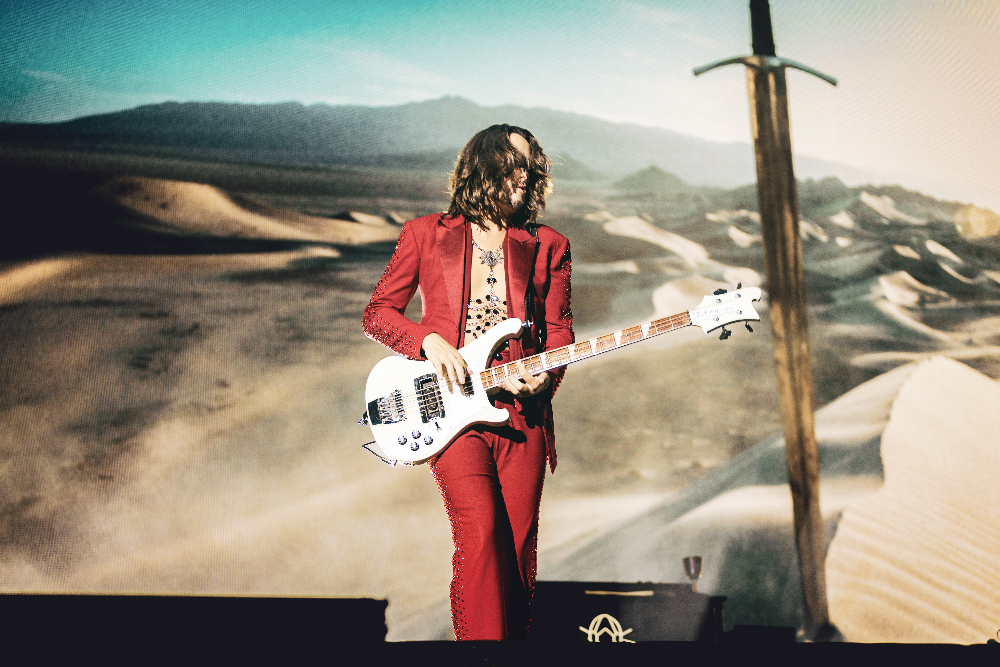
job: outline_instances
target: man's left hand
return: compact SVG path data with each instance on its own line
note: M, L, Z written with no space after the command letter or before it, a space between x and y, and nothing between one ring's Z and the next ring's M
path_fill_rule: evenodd
M550 376L547 372L543 372L537 376L532 376L521 361L517 361L515 365L521 377L516 378L508 377L502 387L517 397L527 397L535 395L545 390L550 384L551 380Z

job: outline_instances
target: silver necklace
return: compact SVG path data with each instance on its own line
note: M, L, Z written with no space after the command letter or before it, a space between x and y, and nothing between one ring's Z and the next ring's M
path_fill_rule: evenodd
M490 293L487 298L490 301L497 301L498 297L495 294L495 285L497 281L495 274L495 268L499 263L503 261L502 250L502 245L494 251L488 251L483 248L473 238L472 243L476 247L480 254L481 263L487 266L489 270L487 281Z
M503 261L502 250L502 244L494 251L487 251L473 239L472 242L475 248L479 251L481 263L488 267L489 273L486 281L488 285L489 294L485 296L486 303L481 299L470 298L468 308L466 332L476 338L490 328L503 321L506 316L505 301L503 307L497 302L501 299L495 294L495 287L497 280L495 273L495 267Z
M503 260L502 253L502 244L494 251L487 251L483 248L473 239L472 240L473 245L479 250L481 261L483 264L487 265L490 270L490 277L493 277L494 268Z

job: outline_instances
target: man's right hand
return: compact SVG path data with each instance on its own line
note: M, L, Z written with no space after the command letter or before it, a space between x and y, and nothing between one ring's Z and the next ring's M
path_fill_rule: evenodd
M464 384L467 374L465 361L457 349L447 342L443 337L436 333L430 333L423 339L421 350L425 357L430 361L441 378L447 379L459 386Z

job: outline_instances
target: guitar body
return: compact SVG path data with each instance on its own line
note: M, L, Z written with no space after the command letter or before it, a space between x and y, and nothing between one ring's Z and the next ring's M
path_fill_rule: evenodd
M480 372L485 370L496 351L504 342L519 335L522 330L521 320L511 318L501 323L458 351L466 361L469 374L463 387L439 378L430 361L415 361L396 356L386 358L377 363L370 373L365 390L366 415L381 456L390 462L421 463L442 451L463 431L476 424L504 424L511 418L506 409L499 409L491 405Z

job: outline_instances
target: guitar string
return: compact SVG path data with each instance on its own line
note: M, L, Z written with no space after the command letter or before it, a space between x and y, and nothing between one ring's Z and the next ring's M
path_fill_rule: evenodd
M545 371L559 367L650 338L654 336L694 324L688 311L585 341L568 345L520 360L532 373ZM415 402L418 408L433 406L444 407L446 394L442 395L439 389L430 390L426 389L400 395L399 399L403 407L413 407ZM480 381L485 389L490 389L500 385L507 377L516 377L520 374L516 367L516 362L511 362L480 371ZM474 393L475 388L472 383L471 374L462 385ZM557 363L548 366L549 359L555 359ZM581 348L585 350L585 354L580 354ZM640 334L633 339L635 333Z
M521 360L530 372L542 372L634 343L689 325L690 317L685 323L685 312L650 322L646 334L642 334L642 325L628 328L619 332L604 335L585 341L572 344L545 352L546 359L550 360L554 359L566 362L549 365L541 360L541 355L536 355ZM514 361L482 371L484 385L490 384L489 388L500 386L507 377L520 377ZM640 334L638 338L631 338L636 333ZM615 339L617 333L619 338Z
M642 324L619 331L545 352L546 358L566 362L547 365L541 359L541 355L536 355L521 360L530 372L542 372L556 368L659 335L691 324L688 313L680 313L648 323L648 333L642 335ZM488 377L490 382L488 389L500 386L507 377L520 377L513 361L509 363L484 370L480 374ZM630 338L636 333L641 335L637 338ZM580 353L579 348L584 348L584 353ZM499 378L493 378L494 372ZM484 378L484 386L488 384ZM620 337L615 339L616 333Z
M615 341L615 334L607 334L590 340L572 344L546 352L547 357L555 357L562 359L564 354L569 356L568 363L587 358L673 330L685 325L679 325L674 322L682 322L686 313L682 313L649 323L648 333L633 340L628 339L636 332L641 333L642 325L615 332L621 336ZM439 390L425 389L420 391L408 392L399 396L403 409L416 407L421 410L428 407L443 406L445 399ZM520 376L513 361L505 364L480 371L481 382L486 389L494 388L501 385L506 378ZM521 360L530 371L542 372L567 364L559 364L547 367L538 354ZM470 377L463 385L473 392L475 388L469 381ZM578 356L578 350L582 346L587 352ZM607 347L601 347L604 341L615 343ZM667 328L661 328L666 324Z

